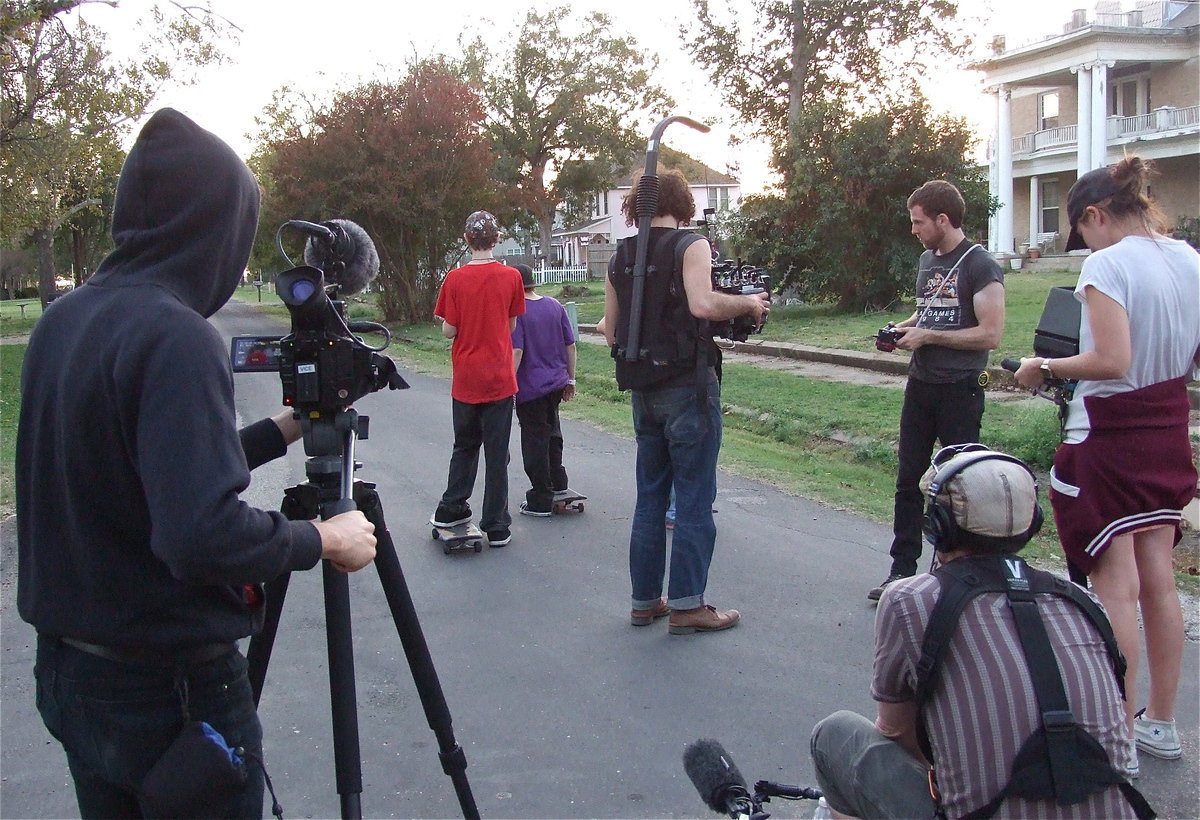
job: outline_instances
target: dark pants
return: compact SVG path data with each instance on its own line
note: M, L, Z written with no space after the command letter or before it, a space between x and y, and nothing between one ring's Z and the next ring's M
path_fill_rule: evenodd
M927 383L911 377L907 381L900 421L897 474L893 522L894 538L890 551L892 558L891 574L914 575L922 552L922 534L925 500L919 486L920 478L929 467L935 444L939 440L942 446L979 441L984 405L984 389L973 379L947 384Z
M493 402L473 404L452 400L452 417L455 440L449 470L447 487L441 503L447 506L457 506L467 502L473 491L478 469L479 452L482 445L485 460L484 497L479 527L486 532L507 529L512 524L508 508L508 452L513 411L513 397Z
M521 429L521 444L524 469L531 483L531 488L526 494L526 500L530 509L547 512L551 508L555 491L568 489L568 476L562 464L563 442L560 425L559 410L563 391L560 389L530 401L516 404L516 413Z
M135 666L101 658L63 644L55 639L39 635L35 669L37 707L49 732L62 743L74 781L81 818L139 818L144 816L137 794L143 779L189 720L207 722L223 736L230 747L241 747L261 761L262 731L255 709L244 657L236 651L189 668ZM246 764L247 782L224 818L262 818L263 778L259 764Z

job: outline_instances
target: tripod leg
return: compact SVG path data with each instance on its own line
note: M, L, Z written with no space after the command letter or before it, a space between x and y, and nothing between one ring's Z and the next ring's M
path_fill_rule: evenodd
M246 654L248 666L248 676L251 684L255 706L258 706L273 645L279 625L283 604L290 579L289 572L264 585L265 607L264 627L251 637Z
M286 573L264 585L265 609L263 628L251 637L247 650L248 676L252 686L254 702L257 708L265 681L266 672L280 620L283 604L290 579L290 573ZM318 496L314 488L303 484L286 489L280 509L289 520L310 520L317 515Z
M464 751L454 738L450 713L431 658L393 542L384 520L382 506L373 485L357 481L354 495L357 506L374 525L377 540L376 567L430 727L437 738L443 771L451 778L465 818L480 818L465 772L467 764Z
M337 791L341 798L342 818L361 818L361 802L362 782L353 651L352 642L348 576L333 567L329 561L322 561L327 641Z

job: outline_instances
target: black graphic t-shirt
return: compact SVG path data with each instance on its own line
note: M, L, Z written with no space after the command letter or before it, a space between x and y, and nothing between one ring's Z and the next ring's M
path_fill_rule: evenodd
M918 327L950 331L975 327L978 323L973 304L974 295L993 282L1003 283L1003 271L996 261L981 247L972 250L973 243L965 239L954 250L941 256L929 249L921 255L917 283L917 312L920 316ZM985 350L960 350L937 345L926 345L913 352L909 369L910 376L932 383L949 383L973 377L986 367L989 352Z

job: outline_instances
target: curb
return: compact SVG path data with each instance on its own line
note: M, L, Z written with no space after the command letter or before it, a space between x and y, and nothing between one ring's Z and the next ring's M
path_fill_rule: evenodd
M841 349L820 348L801 344L775 341L758 341L732 342L721 340L717 343L724 349L744 353L810 361L844 366L901 376L908 373L908 359L885 353L866 353ZM987 370L993 386L1017 389L1011 372L997 366L989 366ZM1191 410L1200 411L1200 384L1192 384L1188 389ZM595 324L579 324L580 332L596 333Z

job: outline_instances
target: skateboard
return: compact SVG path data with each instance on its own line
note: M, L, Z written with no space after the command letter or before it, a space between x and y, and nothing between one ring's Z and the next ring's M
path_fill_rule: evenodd
M555 514L569 511L573 512L582 513L586 506L582 503L587 497L578 493L570 488L555 493L552 510Z
M472 523L468 522L450 527L439 527L429 522L432 527L431 538L442 542L444 554L448 555L455 552L472 550L477 553L481 553L485 534Z

